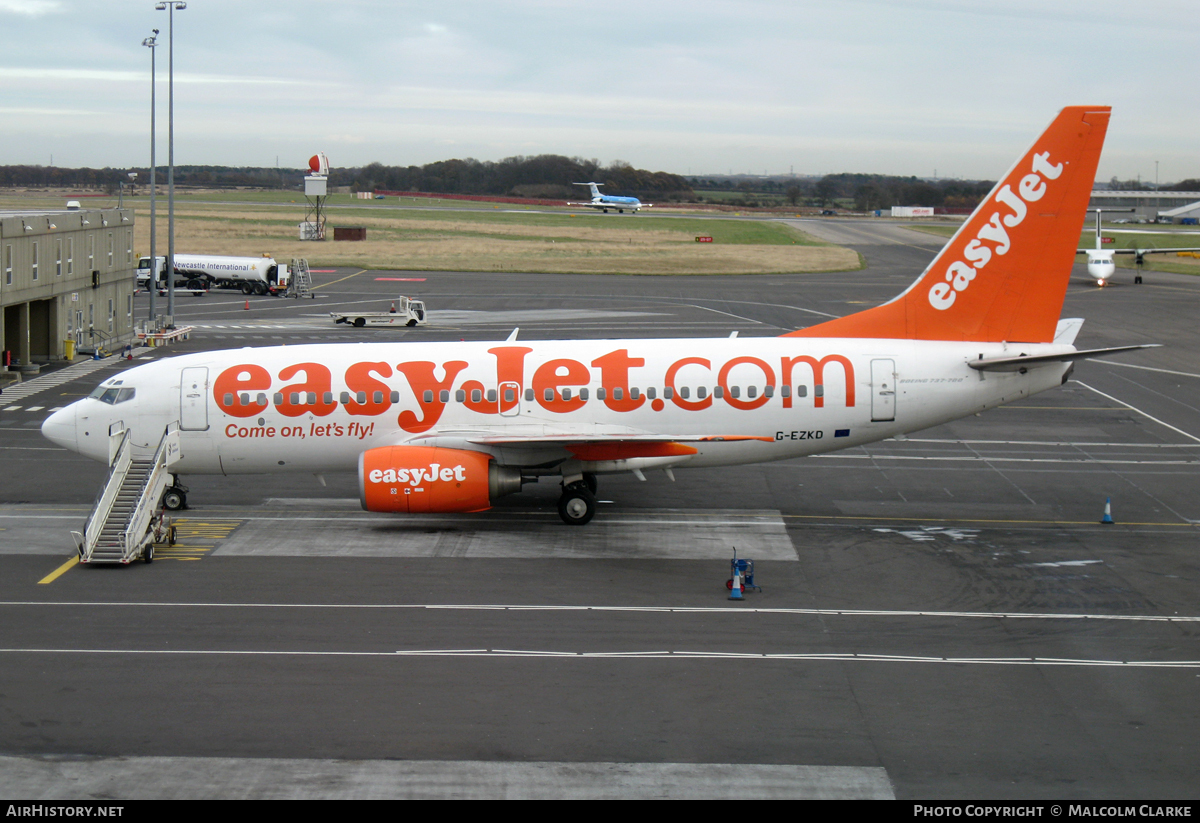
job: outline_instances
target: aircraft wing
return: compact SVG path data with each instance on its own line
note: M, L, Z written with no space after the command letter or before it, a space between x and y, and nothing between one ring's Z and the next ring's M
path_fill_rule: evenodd
M752 441L774 442L771 436L737 435L681 435L637 433L586 434L569 432L529 435L476 432L440 432L413 439L407 442L462 448L483 446L501 449L535 450L539 452L565 450L579 459L590 461L627 459L641 457L688 457L699 450L692 444Z

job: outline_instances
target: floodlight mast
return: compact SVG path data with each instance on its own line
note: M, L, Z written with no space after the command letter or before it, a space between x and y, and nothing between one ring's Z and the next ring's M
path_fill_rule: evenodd
M183 11L187 7L185 0L167 0L156 4L155 10L168 10L169 14L169 149L168 194L169 229L168 233L167 278L168 315L173 326L175 309L174 242L174 194L173 123L173 14L176 9Z
M155 112L156 82L155 56L156 40L160 30L153 29L153 35L143 40L142 45L149 48L152 56L151 109L150 205L150 265L151 275L148 281L149 297L149 320L154 323L156 312L157 277L155 217L156 161L155 151L156 145L155 125L156 121Z

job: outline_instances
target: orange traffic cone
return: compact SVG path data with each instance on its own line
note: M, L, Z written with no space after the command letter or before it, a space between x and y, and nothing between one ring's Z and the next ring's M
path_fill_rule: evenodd
M247 299L245 302L244 310L249 310L250 308L250 301Z

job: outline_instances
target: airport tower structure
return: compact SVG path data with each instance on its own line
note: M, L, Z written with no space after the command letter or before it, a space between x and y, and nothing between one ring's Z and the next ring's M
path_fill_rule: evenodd
M0 210L0 342L4 360L0 362L0 377L7 378L10 371L33 372L41 364L66 359L74 352L103 348L113 352L133 339L137 257L134 251L134 213L132 209L88 209L70 208L63 210Z
M325 240L326 219L325 206L327 198L329 164L327 156L321 151L309 159L310 172L304 179L307 208L304 222L299 225L299 240Z

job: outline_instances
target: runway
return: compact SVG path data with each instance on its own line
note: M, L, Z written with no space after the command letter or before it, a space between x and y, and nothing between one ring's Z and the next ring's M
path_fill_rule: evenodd
M71 567L71 529L80 529L106 470L50 445L36 429L49 409L69 402L129 363L104 362L0 405L0 452L9 470L0 488L0 783L9 795L67 799L98 790L122 797L697 797L842 797L1066 799L1194 798L1200 727L1196 539L1200 521L1199 282L1177 274L1095 290L1080 270L1068 291L1064 317L1086 317L1080 348L1162 341L1164 347L1079 364L1070 383L1030 399L900 439L816 457L761 465L601 478L599 514L587 528L560 526L553 483L532 484L483 515L394 518L360 511L354 476L188 477L190 509L179 514L181 540L152 564L115 568ZM316 275L319 299L298 301L225 294L179 298L178 320L197 329L185 344L138 354L153 358L209 348L361 340L502 339L517 325L523 338L773 335L887 300L908 285L936 251L936 239L887 222L819 221L867 257L863 272L751 277L638 277L422 272L410 292L430 305L431 325L414 329L345 329L321 314L348 303L386 307L397 284L350 270ZM731 550L756 561L757 590L731 603L725 587ZM1116 523L1100 524L1106 498Z

